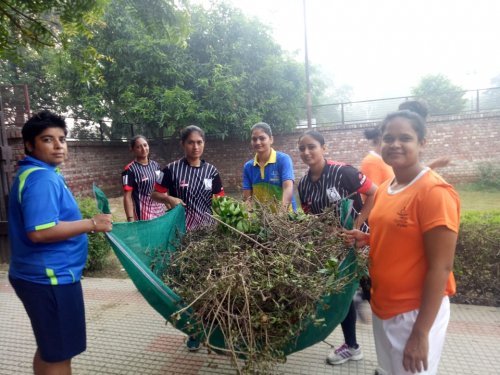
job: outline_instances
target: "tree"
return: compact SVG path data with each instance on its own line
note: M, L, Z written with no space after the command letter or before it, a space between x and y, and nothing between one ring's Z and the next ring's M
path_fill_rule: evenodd
M88 32L88 27L98 20L104 10L108 0L69 0L65 1L57 0L40 0L36 1L16 0L1 0L0 5L0 58L16 61L20 59L23 51L27 46L39 50L48 46L53 47L59 44L65 44L71 36Z
M168 0L156 0L160 3L172 5L163 25L151 28L151 23L144 21L153 15L150 9L137 6L133 0L111 0L101 22L94 24L90 30L92 37L81 35L75 36L65 49L45 49L36 65L29 65L39 71L17 68L19 77L43 77L47 85L39 84L40 91L49 86L52 94L39 93L45 104L50 102L79 119L75 130L81 135L96 134L95 124L103 120L111 120L112 126L103 127L105 138L129 137L132 125L135 132L154 138L173 135L181 128L192 123L202 126L207 132L221 137L234 136L248 136L248 130L256 121L267 121L278 131L294 128L305 102L304 66L282 51L270 35L270 30L257 20L251 19L223 2L216 2L208 11L196 6L188 10L174 7L180 1ZM186 31L190 30L189 38L174 37ZM95 64L89 64L86 55L92 56Z
M448 114L459 113L464 109L466 102L464 98L464 90L460 87L455 85L445 76L441 74L434 75L428 75L422 78L418 86L412 89L412 94L416 97L425 101L428 105L430 114Z
M230 135L247 136L250 127L257 121L267 121L278 131L294 128L297 122L301 108L305 102L305 82L303 65L296 62L292 57L287 55L273 39L269 28L256 19L247 17L240 11L223 2L215 2L209 10L198 8L193 9L193 32L190 37L187 50L188 58L193 64L194 78L185 84L192 91L200 106L202 124L222 137Z

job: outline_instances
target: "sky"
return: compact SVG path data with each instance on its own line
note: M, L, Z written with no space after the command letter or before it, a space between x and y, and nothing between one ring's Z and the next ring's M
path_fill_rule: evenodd
M360 100L409 95L412 87L416 87L422 77L429 74L444 74L455 84L465 89L476 89L492 87L491 79L500 74L500 0L306 0L308 53L310 64L320 66L331 78L336 86L349 85L352 89L351 100ZM248 15L256 17L272 28L275 40L286 50L297 53L297 59L304 62L304 23L303 0L227 0Z

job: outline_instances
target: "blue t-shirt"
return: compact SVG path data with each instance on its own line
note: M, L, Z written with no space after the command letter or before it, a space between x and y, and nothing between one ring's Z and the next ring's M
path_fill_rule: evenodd
M272 149L269 160L262 169L257 162L257 156L245 163L243 171L243 190L252 190L252 195L258 200L262 202L268 202L274 198L281 202L283 191L282 186L284 181L290 180L294 182L294 173L292 160L290 156L284 153ZM291 203L293 211L297 210L295 198L293 195Z
M19 162L19 167L10 193L8 218L9 222L9 237L11 245L11 258L9 271L10 277L42 284L67 284L79 281L86 261L88 246L87 235L83 234L61 241L49 243L34 243L27 236L28 232L46 229L55 226L61 221L76 221L82 218L77 203L57 168L32 157L28 156L23 160Z

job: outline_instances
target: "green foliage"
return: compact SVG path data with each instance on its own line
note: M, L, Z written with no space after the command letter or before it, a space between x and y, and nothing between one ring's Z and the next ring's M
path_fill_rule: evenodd
M96 233L94 234L89 234L88 237L89 244L88 251L88 256L85 267L85 271L93 271L102 270L106 264L111 248L103 233ZM95 200L91 198L86 197L84 198L78 198L77 201L83 218L91 218L98 213Z
M45 47L54 47L58 44L66 45L71 37L78 34L89 35L89 27L98 20L106 6L108 0L70 0L66 1L56 0L40 0L36 1L16 0L5 0L0 3L0 58L15 61L20 61L23 49L31 47L38 51Z
M498 164L491 162L481 162L483 163L478 163L477 167L479 171L480 175L479 180L474 184L479 188L485 190L500 190L500 167Z
M233 198L224 196L225 197L215 197L212 201L212 208L214 216L219 220L228 225L244 233L255 233L259 227L254 215L249 212L245 204ZM231 229L223 225L219 226L219 229L230 234Z
M462 215L460 229L455 258L454 271L457 283L457 293L453 300L460 303L483 304L483 305L500 306L500 263L499 259L500 249L500 211L475 212L470 211Z
M418 98L424 100L428 105L430 114L452 114L460 112L463 110L466 103L466 99L464 99L464 90L460 87L453 84L448 78L441 74L435 75L428 75L422 78L418 86L412 89L412 94Z
M41 107L70 112L79 120L71 136L100 136L94 124L106 118L113 125L103 128L105 138L129 137L132 124L136 133L141 133L150 138L166 137L175 134L184 126L194 123L200 125L206 131L222 138L230 136L247 137L251 126L257 121L267 121L277 131L293 129L304 106L305 87L303 66L281 50L271 36L269 28L258 21L245 16L239 11L222 2L215 2L209 10L197 7L186 10L182 1L160 0L141 2L130 0L109 0L104 17L90 26L90 34L75 34L65 49L44 50L35 58L27 52L25 56L29 63L23 66L0 66L0 77L7 73L9 84L22 83L27 78L34 98L32 108L36 110ZM315 95L320 95L322 88L318 83Z

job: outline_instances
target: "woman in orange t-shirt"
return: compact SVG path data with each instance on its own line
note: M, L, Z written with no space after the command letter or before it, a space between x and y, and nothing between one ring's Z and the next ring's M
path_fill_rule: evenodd
M403 110L388 115L380 128L382 136L381 152L383 159L394 170L394 178L384 181L376 192L374 206L369 216L370 234L355 230L346 232L346 241L360 247L370 245L370 274L372 281L371 305L373 312L373 328L379 366L389 374L400 374L420 372L431 374L437 373L450 312L448 296L455 293L455 284L452 269L459 224L459 199L457 193L437 174L420 163L419 156L425 144L425 120L414 112Z
M384 162L381 155L381 136L380 129L376 127L369 129L365 129L364 132L365 138L371 142L373 149L364 158L361 163L360 170L365 175L374 183L378 186L383 182L394 176L392 168Z

